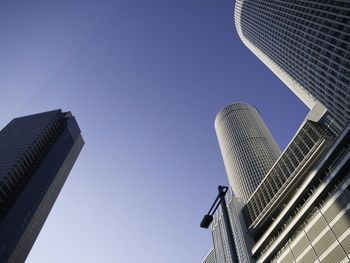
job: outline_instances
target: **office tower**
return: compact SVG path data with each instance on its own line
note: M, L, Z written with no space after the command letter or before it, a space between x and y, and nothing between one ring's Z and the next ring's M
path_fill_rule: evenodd
M256 188L277 159L280 154L279 148L260 116L257 110L251 105L244 103L233 103L220 110L215 119L215 128L230 185L236 197L246 201Z
M228 198L228 205L236 252L240 262L255 262L259 263L278 262L286 263L293 262L307 263L312 262L350 262L350 126L346 127L340 134L331 130L327 118L328 111L317 102L306 118L294 137L283 152L266 173L264 178L245 202L234 196ZM213 242L217 263L230 262L224 228L220 212L217 212L215 220L211 225Z
M211 249L209 253L207 255L202 262L203 263L217 263L216 261L214 249Z
M313 107L316 101L321 102L344 127L350 119L350 1L334 0L330 1L322 0L279 0L275 1L263 0L237 0L235 7L235 22L238 33L244 44L272 70L309 108Z
M0 131L0 258L0 262L24 262L38 235L58 195L84 144L77 122L70 112L64 112L58 110L13 119L7 126Z

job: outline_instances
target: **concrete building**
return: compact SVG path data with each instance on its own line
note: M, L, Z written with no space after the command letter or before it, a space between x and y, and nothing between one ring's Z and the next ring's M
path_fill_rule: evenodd
M47 112L14 119L0 132L0 262L10 262L17 263L24 262L32 247L57 197L84 144L80 130L75 119L69 111L64 113L60 110Z

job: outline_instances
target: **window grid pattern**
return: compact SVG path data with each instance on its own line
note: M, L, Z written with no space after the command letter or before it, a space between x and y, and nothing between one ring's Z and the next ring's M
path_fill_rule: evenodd
M274 165L260 184L247 202L248 213L247 222L248 225L253 225L263 217L265 213L272 205L278 197L288 186L304 164L315 151L320 144L325 140L329 138L328 134L323 129L319 124L311 121L307 121L286 149L282 154L278 161Z
M256 109L251 105L243 103L234 103L223 108L217 115L215 121L215 127L226 170L232 190L235 196L245 201L249 198L271 167L281 154L280 150Z
M348 123L350 119L350 2L337 0L301 0L297 1L285 0L238 0L236 4L235 15L236 26L243 41L247 40L255 46L252 50L255 54L261 51L282 70L276 74L281 78L284 72L296 82L312 97L318 100L325 106L344 124ZM289 85L292 90L294 85Z

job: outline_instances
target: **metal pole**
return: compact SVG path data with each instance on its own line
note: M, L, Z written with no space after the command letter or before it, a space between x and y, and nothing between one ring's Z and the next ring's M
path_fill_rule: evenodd
M233 263L239 263L236 251L233 235L233 233L230 222L227 208L225 198L225 193L222 186L219 186L218 189L220 198L220 202L224 220L228 242L230 248L230 252L232 260Z

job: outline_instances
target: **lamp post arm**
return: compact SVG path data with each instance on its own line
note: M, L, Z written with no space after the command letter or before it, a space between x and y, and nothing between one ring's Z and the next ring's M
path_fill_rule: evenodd
M207 214L210 215L210 214L212 210L212 214L214 214L216 210L217 209L219 204L221 203L219 202L217 202L220 197L219 195L218 195L215 200ZM213 207L215 206L215 208L213 211Z

